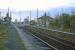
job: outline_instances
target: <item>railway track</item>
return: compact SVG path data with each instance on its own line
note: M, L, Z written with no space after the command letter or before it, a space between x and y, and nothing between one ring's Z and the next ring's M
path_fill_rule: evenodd
M23 31L27 32L27 34L31 35L33 39L31 40L35 43L34 44L38 46L39 49L40 47L40 50L58 50L58 49L50 45L44 41L40 38L29 32L23 28L21 28L19 29L23 29Z
M75 46L70 46L72 45L67 44L56 39L48 36L45 34L39 33L39 31L37 32L33 30L30 29L32 28L25 28L25 30L28 30L26 31L31 32L31 34L43 40L46 44L50 45L56 49L54 50L75 50Z

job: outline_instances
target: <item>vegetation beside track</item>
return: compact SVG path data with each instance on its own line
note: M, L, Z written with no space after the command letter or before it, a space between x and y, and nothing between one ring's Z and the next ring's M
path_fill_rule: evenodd
M5 46L5 45L8 41L9 35L10 33L7 25L1 24L0 25L0 50L8 50L10 49Z
M32 27L28 26L24 26L26 27L33 30L34 31L45 34L49 34L47 35L51 36L61 39L75 43L75 35L70 34L66 33L64 33L64 31L61 32L49 30L40 28Z
M8 42L9 44L9 40L11 35L11 31L9 30L12 30L8 27L12 27L7 24L2 24L4 23L0 24L0 50L12 50L8 47L7 46ZM22 41L19 36L17 32L16 39L17 46L19 47L19 50L26 50L23 43L22 42Z

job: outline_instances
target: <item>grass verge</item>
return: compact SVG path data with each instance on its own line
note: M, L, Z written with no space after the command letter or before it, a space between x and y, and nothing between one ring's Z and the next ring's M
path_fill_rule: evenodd
M8 42L9 34L8 27L6 25L2 24L0 24L0 50L10 50L4 45Z
M21 39L18 34L17 32L16 40L17 44L20 49L21 50L26 50L26 49Z

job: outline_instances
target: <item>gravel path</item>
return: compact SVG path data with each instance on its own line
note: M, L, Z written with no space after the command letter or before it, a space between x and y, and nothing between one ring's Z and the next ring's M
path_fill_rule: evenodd
M25 32L14 25L19 34L19 35L21 38L27 50L39 50L41 49L34 44L32 36L31 36Z
M18 48L16 41L16 37L17 33L16 35L17 32L16 32L14 27L13 26L9 26L9 28L8 28L10 32L10 37L8 43L5 45L11 50L19 50L19 46Z

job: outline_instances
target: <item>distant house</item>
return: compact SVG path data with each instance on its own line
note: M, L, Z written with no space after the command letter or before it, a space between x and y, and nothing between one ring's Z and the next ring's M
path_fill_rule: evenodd
M43 15L45 16L43 16L39 18L38 17L38 22L39 26L49 27L50 22L52 22L53 18L49 17L51 16L46 16L46 14Z
M6 23L10 23L11 21L11 17L9 17L9 13L7 13L5 18L4 19L5 24Z
M33 26L37 25L36 21L35 20L31 20L30 22L32 26L33 24Z
M24 25L29 25L29 21L26 17L26 19L24 19Z

